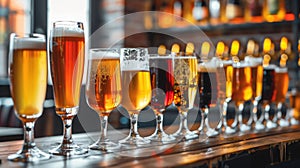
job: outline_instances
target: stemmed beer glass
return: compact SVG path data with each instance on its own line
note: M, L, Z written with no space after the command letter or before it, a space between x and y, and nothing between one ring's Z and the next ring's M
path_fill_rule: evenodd
M54 149L50 150L50 153L58 155L63 155L68 156L72 155L83 154L87 152L87 150L80 147L73 142L72 135L72 122L73 118L77 115L79 109L80 93L81 86L83 73L84 69L85 51L85 43L83 25L81 22L69 21L58 21L53 24L53 28L50 37L50 54L51 72L53 85L55 105L56 107L56 112L61 118L63 122L64 127L63 140L61 144Z
M129 136L124 139L119 141L119 143L131 146L132 145L142 145L149 144L151 140L148 140L139 136L138 131L137 125L138 115L142 109L143 109L150 103L151 99L151 87L149 65L149 59L148 50L145 48L121 48L121 57L120 61L121 65L122 90L122 99L121 103L124 108L128 111L130 118L131 123Z
M151 140L152 140L164 143L173 142L177 139L172 136L165 133L162 125L163 119L163 113L167 107L173 103L174 93L174 81L173 64L174 60L172 55L163 55L161 56L157 54L150 54L149 60L150 64L151 81L152 93L151 103L150 104L156 115L157 125L156 130L153 136L151 136Z
M181 136L182 134L183 139L191 139L196 138L199 136L197 134L189 130L187 120L187 114L188 110L192 109L193 107L196 96L197 90L197 86L198 82L197 77L197 60L196 56L175 56L174 59L174 75L175 79L174 92L174 103L178 109L180 114L181 120L181 122L180 127L178 132L181 131Z
M43 103L46 95L47 81L47 56L45 36L37 34L17 35L13 33L10 38L9 65L10 87L14 104L15 113L20 120L22 121L24 130L24 141L22 149L16 153L8 156L8 160L16 161L33 162L35 161L49 159L50 155L39 150L34 141L34 125L37 118L40 117L43 111Z
M101 130L100 137L97 142L96 142L90 146L91 149L108 151L116 149L120 146L106 138L108 117L111 111L115 109L119 105L121 101L121 85L120 62L120 58L119 53L117 49L91 49L89 55L88 73L87 77L86 90L86 99L89 106L99 114L100 120L100 124Z

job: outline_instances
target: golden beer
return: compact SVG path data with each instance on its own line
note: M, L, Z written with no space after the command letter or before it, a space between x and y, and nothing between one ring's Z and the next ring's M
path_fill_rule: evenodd
M253 66L251 67L252 81L252 88L253 96L254 98L260 96L261 96L262 90L262 85L263 73L263 69L262 65L257 65L259 66Z
M249 100L252 98L252 91L251 72L251 67L242 65L241 67L234 67L233 70L233 78L232 87L233 91L232 95L232 99L238 102L241 102Z
M174 101L175 105L179 107L184 111L193 107L196 93L197 91L197 86L198 82L197 77L197 61L196 57L184 56L180 57L175 57L174 62L175 63L174 68L174 75L175 79L174 90Z
M150 103L151 99L151 91L150 72L148 71L131 71L127 70L129 71L122 71L122 99L121 104L127 109L130 114L135 113L137 113L144 108Z
M299 121L300 121L300 92L295 90L296 92L290 94L290 101L291 111L292 111L291 113L292 117Z
M277 103L281 102L285 102L286 96L288 90L289 82L289 78L288 73L286 68L279 68L275 70L275 100L272 101L275 101Z
M45 45L43 45L43 48L39 48L34 49L34 45L29 48L22 48L14 49L13 54L12 63L10 66L10 73L11 85L12 97L14 101L14 105L17 113L21 119L26 120L26 118L38 118L41 114L43 110L43 103L45 98L47 82L47 54Z
M120 62L119 57L114 58L106 57L108 58L96 59L91 59L89 62L90 66L89 77L86 86L86 91L87 101L91 108L92 108L100 114L98 115L108 116L110 112L114 109L120 104L121 100L121 81L120 66Z
M54 91L55 101L56 108L70 108L75 107L79 105L80 94L80 90L82 81L82 77L84 68L84 60L85 44L83 32L75 32L78 34L73 34L71 33L65 33L71 36L58 36L54 35L52 39L52 47L50 51L51 71Z

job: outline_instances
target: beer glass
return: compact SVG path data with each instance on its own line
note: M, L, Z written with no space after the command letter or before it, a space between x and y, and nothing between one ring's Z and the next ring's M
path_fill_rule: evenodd
M47 56L45 36L37 34L17 35L13 33L10 39L9 64L10 88L14 104L15 113L20 120L22 121L24 130L24 141L22 149L16 153L8 156L8 160L15 161L31 162L48 159L51 156L38 149L34 141L34 125L37 118L40 117L43 111L43 103L46 95L47 81Z
M236 132L237 131L238 121L238 113L235 108L235 105L232 99L232 93L233 87L232 89L233 71L233 61L228 59L229 60L222 60L221 65L225 74L225 85L220 85L221 89L220 90L221 92L225 90L225 94L224 92L221 98L225 95L225 99L223 103L221 101L223 108L222 106L223 116L223 125L225 128L225 130L224 130L226 134L231 134Z
M277 115L278 123L279 125L284 127L289 125L289 117L287 113L287 105L285 104L287 91L288 91L289 82L289 78L288 71L287 67L277 67L275 70L275 87L276 93L273 101L276 103L277 109Z
M197 90L198 79L197 78L197 58L194 56L175 56L174 59L174 75L175 79L174 90L174 103L178 109L180 114L181 120L180 129L176 132L180 132L180 136L185 140L196 138L199 136L195 133L189 130L187 120L187 114L188 110L192 109L193 107L196 96Z
M245 107L244 107L247 101L252 101L252 93L253 95L252 87L252 83L251 76L252 78L251 68L249 64L246 62L242 61L233 64L233 68L232 93L232 100L234 100L238 113L239 129L242 131L249 131L251 128L252 123L253 119L252 114L253 114L251 110L246 110Z
M270 65L264 66L263 69L263 73L262 92L262 97L261 101L262 107L262 111L266 121L266 127L269 128L274 128L277 126L276 122L277 120L277 116L275 115L271 115L271 105L273 98L275 94L275 84L276 86L275 79L275 70L276 66L271 64Z
M252 97L252 103L253 107L252 112L254 125L255 129L260 130L264 128L264 124L263 123L264 119L264 115L262 113L261 107L259 103L261 99L262 93L262 86L263 74L262 57L246 56L244 60L250 65L251 69Z
M219 73L218 68L221 64L220 60L216 57L212 57L214 58L206 59L202 59L200 64L199 62L198 67L198 86L200 99L199 104L200 109L201 107L202 113L202 119L203 123L202 126L199 131L204 133L209 137L215 136L219 134L222 124L222 116L220 103L218 99L219 91L219 82L221 82L217 79L219 78L221 74Z
M121 101L121 83L120 62L120 58L119 53L117 49L91 49L89 53L87 81L86 84L86 99L88 104L91 108L97 112L100 118L100 124L101 130L100 137L97 142L89 146L90 149L101 150L107 151L116 149L120 146L106 138L108 117L111 111L115 109L119 105Z
M150 54L149 60L150 64L150 72L151 80L152 96L150 104L156 115L157 126L155 131L154 136L151 136L151 140L158 141L164 143L173 142L177 139L171 135L165 134L162 123L163 121L163 113L167 107L173 103L174 93L174 81L173 64L174 60L172 55L166 55Z
M67 21L59 21L53 23L53 27L52 31L50 35L50 55L51 73L53 85L54 97L55 102L56 112L61 118L63 122L64 127L63 136L63 140L61 144L54 149L50 150L50 153L57 155L63 155L68 156L72 155L83 154L87 152L87 150L80 147L73 142L72 135L72 122L73 118L77 115L79 109L80 93L81 86L83 73L84 69L85 51L85 41L84 37L83 24L79 22Z
M131 125L130 126L130 131L129 136L124 139L119 141L119 143L129 146L150 144L150 140L139 136L138 131L137 123L138 119L138 115L142 109L143 109L150 103L151 99L151 87L148 50L145 48L121 48L121 57L120 61L121 65L122 93L122 98L121 105L128 111L130 118Z

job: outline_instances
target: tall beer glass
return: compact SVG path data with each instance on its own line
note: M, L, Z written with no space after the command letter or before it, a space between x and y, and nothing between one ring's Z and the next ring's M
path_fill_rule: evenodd
M221 75L218 70L218 68L221 64L219 58L215 57L214 57L210 59L203 59L201 60L202 62L198 64L198 86L200 99L199 103L199 107L203 110L202 111L203 128L200 127L200 131L204 132L208 137L210 137L218 135L221 129L222 123L222 116L220 103L218 99L219 91L220 90L219 85L220 87L218 77L219 79Z
M120 59L121 66L122 90L122 99L121 104L129 113L131 124L130 132L129 136L124 139L119 141L122 144L128 145L130 146L150 144L150 140L148 140L139 136L138 131L137 125L138 117L139 112L143 109L150 103L151 99L151 87L148 50L145 48L121 48L121 61Z
M174 103L178 109L180 114L181 120L180 129L179 127L178 133L180 130L180 134L181 134L183 139L191 139L196 138L199 136L197 134L189 130L187 120L187 114L188 110L192 109L193 107L196 96L197 90L198 79L197 78L197 58L194 56L175 56L174 59L174 75L175 79L174 92Z
M106 138L108 117L111 111L115 109L119 105L121 101L121 85L120 62L120 58L119 53L117 49L91 49L89 53L89 59L87 80L86 87L86 99L89 106L99 114L100 120L100 124L101 130L100 137L97 142L96 142L90 146L91 149L108 151L116 149L120 146L114 143Z
M256 130L260 130L264 128L264 123L263 125L264 119L264 115L261 108L262 90L263 70L262 61L263 61L262 57L255 57L251 55L250 56L246 56L244 60L249 64L251 68L252 92L252 104L253 106L252 111L254 126Z
M62 143L56 148L49 152L56 155L64 155L68 156L72 155L83 154L87 152L87 150L81 148L73 142L72 135L72 122L73 118L77 115L79 107L80 94L80 90L81 86L84 67L85 47L84 33L83 28L83 24L79 22L65 21L58 21L53 24L53 28L50 37L50 54L51 72L53 85L55 104L56 108L56 112L61 118L63 122L64 126L64 134Z
M47 85L47 62L46 41L44 36L36 34L22 35L11 34L10 44L9 63L10 88L14 104L15 113L20 120L22 121L24 130L24 141L22 149L15 154L9 155L8 159L12 161L17 161L32 162L40 160L49 159L51 156L43 152L38 149L34 141L34 124L37 118L40 117L43 111L43 103L45 98Z
M252 123L253 119L252 114L253 114L251 110L246 111L244 107L246 101L251 101L253 93L252 88L252 83L251 76L252 78L251 68L249 64L246 62L242 61L233 64L233 74L232 91L233 89L232 96L232 100L234 100L237 108L238 113L239 127L241 131L249 131L251 128Z
M277 116L278 122L280 126L288 126L289 124L289 116L287 113L287 105L285 104L287 91L288 91L289 82L289 78L288 71L287 67L277 67L275 70L275 93L276 93L273 101L276 103L277 107Z
M174 60L172 55L165 55L161 56L157 54L150 54L149 60L150 64L151 81L152 95L151 102L150 104L156 115L157 126L155 131L154 136L151 137L151 140L158 141L164 143L173 142L177 139L171 135L166 134L164 131L162 123L163 121L163 113L167 107L173 103L174 93L174 81L173 64Z

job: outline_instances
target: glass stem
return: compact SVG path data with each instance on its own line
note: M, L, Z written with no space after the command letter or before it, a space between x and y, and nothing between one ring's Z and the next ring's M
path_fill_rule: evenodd
M107 124L108 116L100 116L102 115L99 116L100 120L100 129L101 129L99 142L104 142L106 140L107 132L107 128L108 122Z
M183 123L183 129L182 127L184 135L189 131L188 127L187 118L187 113L186 112L182 112L181 114L182 116L181 120L182 118L181 122Z
M68 117L68 119L64 119L63 121L64 127L64 133L63 144L71 144L73 143L72 134L72 122L73 118L69 119Z
M156 115L157 119L157 133L158 137L160 137L161 139L163 132L163 123L162 125L163 118L163 114L161 113L159 113Z
M23 151L28 151L28 149L33 148L37 145L35 144L34 139L34 121L32 122L23 122L24 134L24 138Z
M134 139L136 138L138 134L137 121L138 114L132 113L131 115L130 113L131 125L130 136Z

